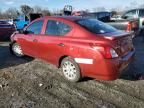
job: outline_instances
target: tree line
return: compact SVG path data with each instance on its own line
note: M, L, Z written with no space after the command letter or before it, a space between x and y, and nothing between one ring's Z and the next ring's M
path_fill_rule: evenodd
M31 13L40 13L45 16L50 15L51 15L51 11L50 13L49 9L44 9L38 6L31 7L27 5L21 5L20 8L20 10L19 10L15 8L9 8L3 12L0 10L0 19L15 19L17 16L22 15L26 15L27 16Z
M36 6L32 7L27 5L21 5L19 10L15 8L10 8L6 10L3 13L0 9L0 19L13 19L22 14L27 16L28 15L30 14L28 13L40 13L44 16L54 15L59 14L63 12L63 9L59 10L60 9L56 9L52 11L49 10L49 9L38 7L40 6ZM109 10L114 14L119 14L119 15L123 13L125 11L135 8L144 8L144 4L143 3L139 5L138 5L137 1L135 1L131 2L127 7L118 7L110 9ZM92 11L95 12L103 11L107 11L108 10L104 7L95 7L97 8L93 8ZM89 12L90 10L88 9L84 9L86 10L81 10L84 11Z

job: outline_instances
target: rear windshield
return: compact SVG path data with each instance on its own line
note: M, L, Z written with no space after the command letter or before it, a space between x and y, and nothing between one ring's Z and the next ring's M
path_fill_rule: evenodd
M82 19L77 21L76 22L76 23L90 31L90 32L98 34L102 34L109 33L117 31L118 30L113 27L109 25L95 19Z

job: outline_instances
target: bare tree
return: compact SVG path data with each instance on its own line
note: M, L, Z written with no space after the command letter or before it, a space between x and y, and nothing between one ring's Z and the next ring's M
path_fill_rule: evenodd
M98 8L93 8L94 13L95 12L106 11L106 8L104 7L96 7Z
M113 8L109 11L111 11L113 15L122 15L124 11L124 9L120 7L115 7L117 8Z
M114 16L118 14L117 11L111 11L112 16Z
M27 15L33 12L34 10L34 9L27 5L21 5L21 12L25 15Z
M33 9L34 9L34 13L41 13L43 9L42 8L38 6L34 6Z
M42 13L43 16L50 16L51 14L49 10L47 9L43 9L41 13Z
M8 18L16 18L19 13L19 11L15 8L10 8L5 11L5 16L7 13Z
M63 10L64 11L62 8L61 10L57 9L53 9L52 14L52 15L56 15L63 14Z
M19 13L19 11L15 8L9 8L3 12L0 10L0 19L12 19L16 18Z

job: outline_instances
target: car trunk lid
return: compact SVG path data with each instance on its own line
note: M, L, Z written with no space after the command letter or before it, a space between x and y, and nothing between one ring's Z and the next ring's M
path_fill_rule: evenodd
M134 34L130 33L122 32L116 32L118 33L113 33L110 35L111 34L106 34L106 36L104 38L110 39L112 42L113 48L115 49L119 56L124 56L128 54L128 53L134 49L132 39L132 35Z

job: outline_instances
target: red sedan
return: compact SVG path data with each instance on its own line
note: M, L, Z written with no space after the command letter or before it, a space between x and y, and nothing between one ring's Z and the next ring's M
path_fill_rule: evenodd
M63 74L66 79L72 82L78 82L81 78L86 77L90 77L95 78L101 80L113 80L117 79L122 71L127 68L129 64L132 60L135 52L132 41L132 34L120 31L112 27L97 20L93 19L78 17L44 17L38 19L34 21L30 24L23 30L19 32L12 35L11 37L11 41L10 47L12 51L16 56L21 57L25 55L28 55L33 57L42 59L55 65L61 68Z

